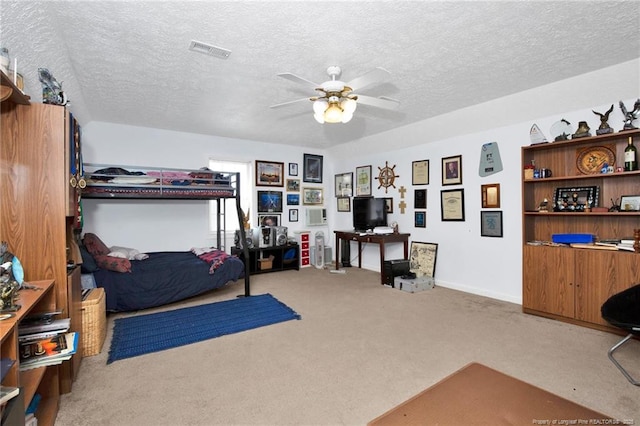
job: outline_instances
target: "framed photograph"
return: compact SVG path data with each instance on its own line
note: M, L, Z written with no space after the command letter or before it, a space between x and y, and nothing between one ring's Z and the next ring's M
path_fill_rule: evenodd
M414 190L414 207L417 209L426 209L427 207L427 190L425 189L418 189Z
M371 181L372 165L362 166L356 168L356 196L369 196L372 194Z
M420 242L412 241L410 251L410 270L416 274L416 276L423 276L434 277L437 257L438 244L434 243Z
M441 190L441 221L465 221L464 198L464 189L453 189L451 190Z
M335 197L349 197L353 196L353 172L347 172L349 173L335 174Z
M280 162L269 162L256 160L255 163L256 186L284 186L284 163Z
M393 198L391 197L384 197L386 208L387 213L393 213Z
M481 211L481 236L488 237L503 237L502 211Z
M414 226L420 228L425 228L426 226L426 212L422 211L418 211L414 212Z
M298 179L287 179L286 181L286 185L287 191L294 192L299 192L300 190L300 180Z
M323 169L323 156L319 155L314 155L305 153L303 157L304 157L303 166L303 181L313 183L322 183Z
M553 199L553 210L557 212L584 212L586 207L598 206L599 200L599 187L595 186L590 186L586 187L574 187L556 188Z
M298 222L298 209L290 209L289 212L289 221L292 222Z
M451 185L462 184L462 155L457 155L459 156L454 156L442 158L442 185Z
M500 183L494 184L487 184L481 185L482 204L482 208L500 208Z
M279 226L280 224L280 215L258 215L258 220L259 226Z
M347 212L351 211L350 204L350 197L338 197L337 200L337 211L340 212Z
M417 161L412 161L412 185L425 185L429 184L429 160L421 160Z
M621 197L620 206L620 212L631 211L640 211L640 195L626 195Z
M288 165L289 171L289 175L292 176L298 176L298 164L296 163L289 163Z
M282 191L257 191L258 203L258 213L271 213L275 212L280 213L282 212Z
M299 194L287 194L287 205L299 205L300 203L300 198Z
M303 205L322 205L324 200L323 195L323 188L302 188L302 193Z

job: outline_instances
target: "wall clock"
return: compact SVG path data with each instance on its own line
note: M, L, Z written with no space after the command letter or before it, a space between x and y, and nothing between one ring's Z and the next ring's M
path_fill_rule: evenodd
M379 183L378 189L384 186L385 190L385 193L387 193L388 187L395 187L394 183L396 178L400 175L396 175L394 170L396 166L390 167L388 165L388 161L385 161L385 167L378 167L379 171L379 175L375 178L378 179Z

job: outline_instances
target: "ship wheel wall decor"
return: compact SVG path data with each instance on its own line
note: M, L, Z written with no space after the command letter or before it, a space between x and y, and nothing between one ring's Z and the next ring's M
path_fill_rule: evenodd
M379 189L384 186L385 190L386 194L389 186L395 188L394 181L400 176L395 174L395 170L396 165L393 165L393 167L388 167L388 161L385 161L385 167L378 167L379 171L379 175L376 178L379 182L378 190Z

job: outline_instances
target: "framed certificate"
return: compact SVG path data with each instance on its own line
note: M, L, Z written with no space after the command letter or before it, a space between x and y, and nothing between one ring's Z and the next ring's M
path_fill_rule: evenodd
M429 160L421 160L417 161L412 161L412 185L425 185L429 184Z
M464 189L454 189L452 190L441 190L441 217L442 221L465 221L464 200Z

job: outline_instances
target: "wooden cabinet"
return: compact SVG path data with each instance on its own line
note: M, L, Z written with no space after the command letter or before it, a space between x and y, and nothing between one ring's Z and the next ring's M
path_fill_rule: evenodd
M78 178L80 171L78 145L79 129L66 107L42 104L21 105L3 101L1 118L0 169L0 241L7 241L10 251L19 258L24 268L26 281L49 279L55 281L54 290L56 308L72 318L73 324L71 331L82 332L81 315L75 317L78 311L74 306L74 292L70 291L68 263L80 262L76 250L74 227L77 222L77 202L79 198ZM60 370L62 390L67 393L74 369L65 362ZM82 359L81 350L73 358Z
M41 398L36 414L39 425L53 425L56 417L59 405L59 369L57 365L36 368L20 372L19 364L18 343L18 325L28 315L33 313L48 312L55 310L54 282L50 280L29 282L42 290L20 289L18 304L22 306L16 313L16 317L0 322L1 353L3 358L8 358L15 361L2 382L3 386L20 387L22 396L20 400L22 406L13 406L11 400L2 410L20 410L24 422L24 412L35 394L39 394Z
M640 254L626 251L583 249L551 245L552 234L594 234L597 240L628 238L633 236L634 230L640 228L640 211L608 211L612 200L619 200L623 195L640 195L640 171L607 173L601 174L597 169L590 175L585 167L591 152L596 157L604 153L615 156L615 167L622 165L624 151L629 137L634 138L634 143L640 143L640 129L611 134L522 147L523 257L523 311L600 329L613 330L601 317L600 307L609 297L640 282ZM594 202L593 207L606 207L600 211L583 211L579 209L554 209L554 198L558 188L566 188L582 194L584 188L597 188L598 200ZM524 168L533 163L539 168L552 169L552 178L529 178L524 176ZM539 204L546 198L548 202L548 212L538 211Z
M277 246L261 248L256 248L248 249L249 255L249 271L251 275L261 273L282 271L285 270L299 270L299 259L300 252L298 244L288 244L283 246ZM244 250L233 246L230 253L237 256L244 261ZM273 256L271 262L262 262L271 257L269 256Z
M300 248L300 259L299 268L311 267L310 256L310 238L311 232L304 230L302 231L296 231L295 233L297 242Z

